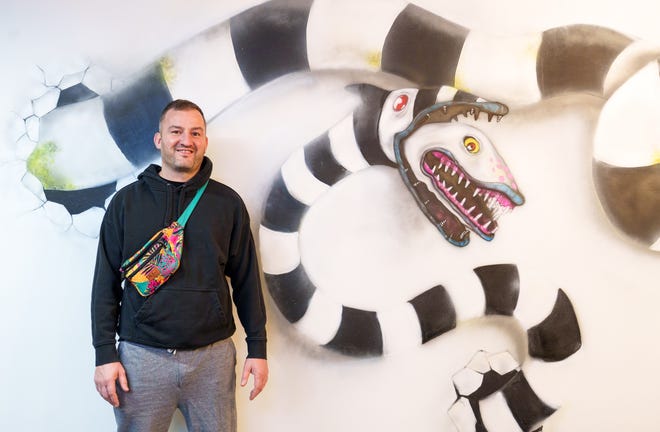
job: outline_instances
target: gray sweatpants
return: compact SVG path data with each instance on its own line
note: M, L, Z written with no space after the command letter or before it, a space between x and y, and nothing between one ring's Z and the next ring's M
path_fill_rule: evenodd
M119 342L119 357L126 371L130 392L124 392L118 387L120 407L114 409L118 432L167 432L176 408L180 409L190 432L236 432L235 376L236 356L235 347L232 340L228 338L205 347L193 350L170 350L150 347L127 342Z

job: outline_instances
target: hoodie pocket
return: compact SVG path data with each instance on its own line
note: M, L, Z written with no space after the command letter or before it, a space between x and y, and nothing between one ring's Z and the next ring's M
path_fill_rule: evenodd
M227 326L227 315L223 309L217 290L181 289L172 289L162 288L146 300L135 316L135 324L144 339L153 341L161 345L176 347L198 346L206 344L211 337Z

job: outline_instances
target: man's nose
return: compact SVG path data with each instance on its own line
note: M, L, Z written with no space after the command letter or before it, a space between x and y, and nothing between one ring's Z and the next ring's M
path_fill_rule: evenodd
M192 143L192 134L187 132L185 132L180 135L180 141L183 145L184 144L188 145Z

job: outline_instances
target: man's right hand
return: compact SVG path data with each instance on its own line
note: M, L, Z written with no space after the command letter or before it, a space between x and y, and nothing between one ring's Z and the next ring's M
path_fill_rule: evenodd
M125 370L120 362L114 362L101 365L96 367L94 375L94 380L96 388L100 395L109 403L114 407L119 407L119 401L116 389L116 383L118 382L124 392L128 392L129 390L127 378Z

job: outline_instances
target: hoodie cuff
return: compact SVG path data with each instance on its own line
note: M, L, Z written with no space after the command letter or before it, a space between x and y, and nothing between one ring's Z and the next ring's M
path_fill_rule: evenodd
M96 358L96 366L114 362L119 362L119 357L116 348L115 344L109 344L100 346L95 348Z
M247 344L248 352L247 358L252 358L267 359L266 340L247 340Z

